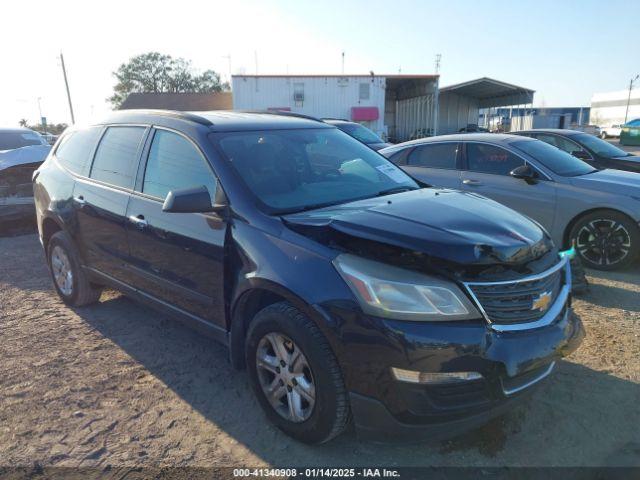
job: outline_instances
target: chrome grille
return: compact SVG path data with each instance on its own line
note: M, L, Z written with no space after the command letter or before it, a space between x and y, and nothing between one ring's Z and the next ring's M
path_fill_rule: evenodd
M541 275L526 279L510 282L478 283L470 283L466 284L480 306L488 320L496 324L510 324L534 322L542 318L556 301L564 283L564 271L556 266Z

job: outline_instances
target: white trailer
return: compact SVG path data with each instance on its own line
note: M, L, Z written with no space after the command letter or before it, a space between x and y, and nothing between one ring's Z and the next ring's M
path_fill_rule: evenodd
M437 121L437 105L438 75L379 75L232 75L233 108L243 110L282 110L305 114L320 118L335 118L355 121L366 126L384 138L399 141L435 134Z

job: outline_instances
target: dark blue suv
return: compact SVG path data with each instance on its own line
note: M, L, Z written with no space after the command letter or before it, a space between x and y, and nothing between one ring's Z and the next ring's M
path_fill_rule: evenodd
M553 370L556 360L574 350L584 336L580 321L571 311L569 265L540 226L513 211L480 195L422 186L376 152L336 128L315 119L292 114L217 112L197 114L157 111L119 112L90 127L69 130L58 142L46 161L33 175L40 236L56 290L65 303L78 307L97 301L103 286L113 287L178 319L229 346L231 365L247 369L253 389L270 420L288 434L304 442L320 443L337 436L353 421L361 434L373 438L437 438L456 434L506 410Z

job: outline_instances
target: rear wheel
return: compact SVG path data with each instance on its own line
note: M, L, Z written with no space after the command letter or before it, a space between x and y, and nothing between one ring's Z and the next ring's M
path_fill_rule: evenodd
M637 225L625 215L615 211L601 210L587 215L578 220L570 232L570 237L581 260L588 267L601 270L613 270L627 266L635 260L640 246L640 233Z
M251 383L258 400L269 419L280 429L297 440L312 444L323 443L340 434L349 423L349 408L347 394L338 363L325 337L314 323L300 311L286 301L268 306L259 312L251 322L246 341L246 362Z
M603 131L602 133L601 131L601 135L600 135L602 139L607 139L608 137L607 133Z
M101 289L89 282L85 273L81 267L76 250L69 236L64 231L59 231L52 236L47 245L47 259L54 286L61 299L70 306L83 306L96 302L100 297Z

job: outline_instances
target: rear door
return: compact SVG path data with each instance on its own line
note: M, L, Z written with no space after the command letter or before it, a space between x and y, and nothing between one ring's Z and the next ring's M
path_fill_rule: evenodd
M430 143L417 146L410 152L406 158L406 165L402 167L410 175L419 180L434 186L456 189L460 189L459 153L460 147L460 143L456 142L444 142L440 143Z
M216 213L166 213L162 211L163 203L169 191L203 185L208 189L213 201L218 185L217 179L203 153L193 141L184 135L175 131L156 128L145 152L146 161L141 164L135 189L126 211L127 225L131 257L130 266L132 283L141 290L174 306L220 326L224 326L224 250L227 222Z
M465 142L464 169L461 173L461 182L463 190L477 193L497 201L537 221L550 231L555 217L556 205L556 190L555 183L547 178L543 173L538 172L538 178L535 183L530 184L523 180L511 177L509 173L515 168L527 163L524 158L500 146L486 143L474 142ZM535 166L529 165L535 170Z
M78 243L87 265L122 281L127 281L127 274L124 268L129 254L126 236L126 209L133 186L138 162L144 138L148 129L143 126L110 126L104 132L97 147L89 173L89 178L78 178L74 186L73 197L74 209L77 221Z

